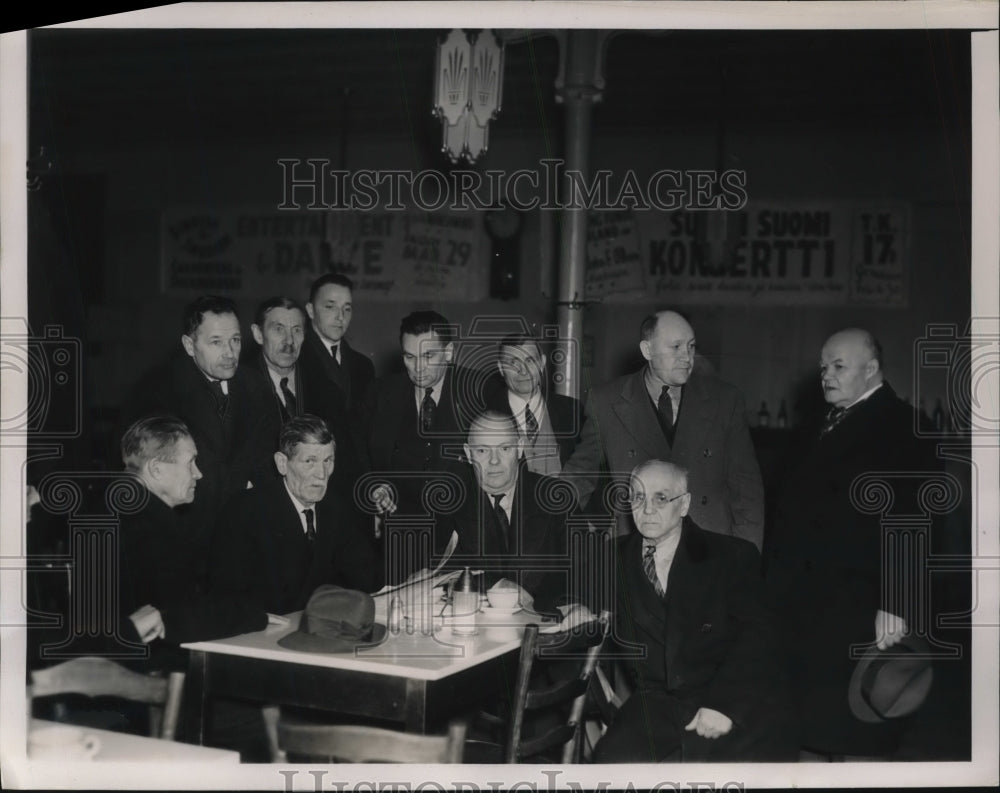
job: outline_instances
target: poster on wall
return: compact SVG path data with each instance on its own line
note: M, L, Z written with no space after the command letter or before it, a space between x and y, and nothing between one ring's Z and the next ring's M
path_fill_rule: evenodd
M378 211L361 213L333 212L289 212L254 208L215 210L178 208L165 211L162 222L161 292L184 297L206 293L219 293L237 298L281 294L302 297L313 280L324 272L338 271L350 276L363 299L403 300L481 300L488 291L488 265L484 252L488 249L479 215L471 212Z
M806 305L842 305L850 303L904 308L908 303L907 249L909 231L906 206L859 206L851 204L759 202L731 212L689 210L593 213L588 225L587 297L630 302L658 298L697 304Z

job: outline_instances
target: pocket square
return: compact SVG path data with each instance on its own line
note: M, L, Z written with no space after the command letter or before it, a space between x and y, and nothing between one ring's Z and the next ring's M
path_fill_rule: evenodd
M704 633L710 632L712 629L712 624L710 623L704 623L701 627L701 632Z

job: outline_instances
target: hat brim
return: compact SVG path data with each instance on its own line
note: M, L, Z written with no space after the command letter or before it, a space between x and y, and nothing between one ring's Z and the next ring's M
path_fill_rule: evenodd
M929 653L929 647L923 639L913 635L906 635L896 647L880 651L875 644L871 645L856 665L851 677L848 689L848 704L853 715L860 720L869 723L883 723L897 717L887 717L876 711L869 703L862 692L862 685L867 671L875 660L890 660L898 654L900 648L909 649L912 653L923 654ZM919 708L923 701L922 699L910 712Z
M322 637L297 630L278 640L278 645L288 649L305 652L324 653L339 653L352 652L356 649L379 644L383 641L387 632L386 626L379 623L374 623L371 638L364 640L358 640L347 638Z

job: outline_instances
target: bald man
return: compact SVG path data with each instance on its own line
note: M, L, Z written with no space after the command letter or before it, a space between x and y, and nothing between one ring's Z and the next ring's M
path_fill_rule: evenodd
M894 646L908 630L906 604L886 601L881 589L883 552L880 516L857 508L851 496L852 483L862 474L918 472L933 469L933 460L914 438L914 410L897 396L883 375L881 346L869 332L854 327L833 334L823 345L820 356L821 388L829 407L821 426L806 427L802 444L784 482L769 535L766 562L767 588L779 613L803 727L803 748L828 754L868 757L888 754L895 747L899 722L872 724L855 718L849 708L846 693L855 662L850 657L850 646L876 643L882 649ZM912 494L894 488L898 507L905 512L908 499L914 499L920 479L914 477Z
M649 316L641 323L639 349L647 364L641 370L591 390L587 403L586 420L579 445L563 467L562 475L574 481L582 504L587 504L598 481L594 474L606 467L612 481L624 486L634 465L649 459L662 459L680 464L689 471L692 519L709 531L748 539L760 550L763 541L764 497L761 475L747 425L743 397L735 387L707 374L695 371L695 331L679 313L666 310ZM617 515L618 534L630 532L627 513Z
M792 712L781 672L773 618L765 607L758 552L750 542L703 531L688 516L692 500L688 475L682 467L666 461L650 460L635 467L629 479L631 514L637 531L616 541L615 636L644 652L625 663L634 689L597 748L596 761L612 763L644 762L787 761L797 759Z

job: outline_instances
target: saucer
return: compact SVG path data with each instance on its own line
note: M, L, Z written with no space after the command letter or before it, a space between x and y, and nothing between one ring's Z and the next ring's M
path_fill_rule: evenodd
M492 606L487 603L481 606L481 612L488 616L511 616L523 610L523 608L519 605L511 609L503 609Z

